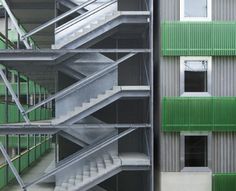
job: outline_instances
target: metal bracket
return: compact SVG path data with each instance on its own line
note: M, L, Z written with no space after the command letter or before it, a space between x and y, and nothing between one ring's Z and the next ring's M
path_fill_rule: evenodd
M27 190L23 181L19 175L15 167L6 151L3 145L2 144L1 142L0 144L0 149L9 166L12 171L12 172L16 178L16 179L20 186L23 191L27 191Z
M11 85L5 75L2 68L0 68L0 74L4 82L12 97L16 104L24 119L27 124L30 124L30 121L24 109L20 103L19 100L16 95Z

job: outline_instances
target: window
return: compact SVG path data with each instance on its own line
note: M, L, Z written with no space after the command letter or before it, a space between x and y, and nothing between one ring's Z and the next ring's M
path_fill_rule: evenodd
M207 136L185 136L185 167L206 167L208 166L207 155Z
M211 0L180 0L180 20L183 21L211 21Z
M182 96L208 96L210 95L211 83L211 58L209 57L181 57L180 64L181 64L180 69L180 92Z
M196 170L203 171L209 171L210 162L211 156L211 151L210 147L211 143L211 135L206 133L198 133L192 134L184 133L186 134L181 134L181 163L182 171L198 171Z

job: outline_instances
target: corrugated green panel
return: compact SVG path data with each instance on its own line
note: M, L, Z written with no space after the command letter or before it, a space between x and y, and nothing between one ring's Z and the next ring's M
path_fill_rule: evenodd
M2 83L0 83L0 95L5 95L6 93L6 86Z
M20 85L20 89L21 87L20 91L21 95L27 95L27 83L25 82L21 82Z
M36 89L36 94L40 94L41 93L41 89L40 85L37 84L35 85Z
M213 188L213 191L232 191L236 190L236 174L214 174L213 177L213 186L212 184Z
M175 22L166 22L162 23L162 54L165 56L232 56L236 55L236 22L181 22L177 21Z
M28 136L26 135L23 136L22 134L20 137L20 148L28 148Z
M33 135L31 136L29 136L29 146L30 148L35 146L35 142L34 141L35 139Z
M167 97L162 100L162 130L165 131L177 132L182 131L236 131L236 97L175 97Z
M36 111L34 109L33 111L29 113L29 117L30 121L35 121L36 119Z
M6 121L6 116L5 118L6 114L6 108L5 103L0 103L0 124L7 122Z
M37 159L41 156L41 152L40 148L41 144L40 144L36 146L36 159Z
M29 80L29 92L30 94L34 94L35 92L35 83L33 81Z
M26 152L25 153L21 155L20 160L20 170L21 172L27 168L29 166L28 161L29 154L30 153Z
M9 123L14 123L19 122L19 115L17 106L14 104L8 104L8 119Z
M46 141L44 141L41 145L41 152L43 155L46 151Z
M29 163L32 164L35 160L35 147L31 149L30 148L29 155Z
M36 111L36 119L34 120L39 121L41 120L41 108L37 108Z
M12 147L18 148L19 144L18 145L19 141L19 137L17 136L12 136L10 135L8 139L8 143L9 147L13 148Z
M41 111L41 117L40 115L41 119L41 120L45 120L46 118L46 108L44 108L42 107L40 111Z
M7 166L6 165L2 165L0 168L0 189L1 189L5 186L6 186L7 183L6 180L7 182L6 178L6 174Z

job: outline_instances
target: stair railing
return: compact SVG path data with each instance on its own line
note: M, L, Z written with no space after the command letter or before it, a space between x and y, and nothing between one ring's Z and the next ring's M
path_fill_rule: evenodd
M55 32L56 34L61 32L62 31L75 24L76 23L77 23L83 20L96 13L100 11L117 2L117 0L114 0L107 2L96 8L81 15L70 21L69 21L66 23L56 28Z
M53 100L64 97L65 96L76 90L80 89L86 85L87 85L93 82L99 78L105 75L109 72L114 70L119 64L132 57L136 55L138 53L129 53L112 64L107 67L106 67L100 71L85 78L57 93L51 96L28 109L25 113L29 113L47 103L52 101Z
M25 34L21 36L21 40L23 40L23 41L31 36L48 27L49 26L50 26L67 17L81 9L97 1L98 0L90 0L86 2L81 5L78 6L73 9L70 10L61 15L50 20L42 25L41 25L38 27L37 27L31 31L26 34Z
M72 158L72 159L59 166L43 175L39 178L25 185L25 188L27 188L41 182L46 179L58 173L74 164L88 157L106 147L119 140L120 139L136 130L137 129L132 128L128 128L130 129L124 131L121 133L103 140L101 143L92 145L92 148L88 149L90 150L86 150L86 149L77 156Z

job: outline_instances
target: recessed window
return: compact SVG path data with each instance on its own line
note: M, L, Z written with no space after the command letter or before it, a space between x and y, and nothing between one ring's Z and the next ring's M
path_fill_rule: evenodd
M194 96L198 96L202 95L205 96L210 95L211 81L211 58L209 57L204 58L202 57L182 57L180 63L181 61L180 72L180 81L181 95L184 96L184 95L189 96L193 95Z
M210 170L211 162L211 134L209 133L200 133L202 132L196 133L189 133L185 132L187 133L181 133L181 167L182 171L208 171Z
M210 21L211 19L211 0L180 0L180 19L184 21Z
M208 165L208 151L207 144L208 146L207 140L207 136L185 136L185 167L207 167Z

